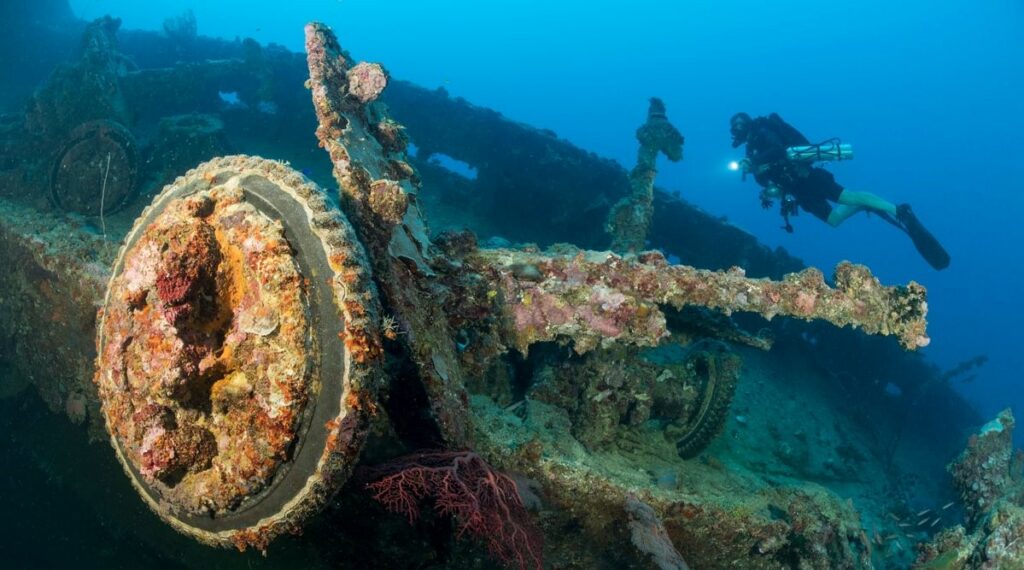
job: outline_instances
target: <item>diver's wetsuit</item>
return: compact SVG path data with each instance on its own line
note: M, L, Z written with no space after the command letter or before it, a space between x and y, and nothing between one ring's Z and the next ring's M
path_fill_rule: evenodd
M746 154L756 181L763 187L773 184L787 194L791 195L802 209L827 222L832 209L830 202L837 202L844 188L836 182L833 175L826 170L803 163L789 160L786 153L787 147L809 145L809 141L794 128L786 123L777 114L773 113L767 117L753 118L746 144Z

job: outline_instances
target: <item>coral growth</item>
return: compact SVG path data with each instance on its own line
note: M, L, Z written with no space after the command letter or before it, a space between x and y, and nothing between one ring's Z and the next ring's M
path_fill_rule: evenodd
M971 437L966 450L948 467L965 507L969 524L975 524L992 506L998 499L1004 496L1012 483L1012 461L1013 457L1012 438L1014 426L1014 419L1010 410L1004 410L998 417L984 426L979 434Z
M292 530L327 499L348 474L361 447L376 400L376 364L381 355L377 301L364 268L367 263L343 217L328 208L321 189L281 163L237 155L207 162L165 188L132 230L117 260L99 325L96 381L115 451L153 509L176 528L211 544L264 547L275 535ZM251 508L262 509L258 520L237 516Z
M384 90L387 84L387 74L379 64L362 62L348 69L347 75L349 84L349 94L356 98L361 104L366 104L377 99Z
M1008 408L982 428L979 434L972 435L965 450L948 468L963 501L967 518L966 525L945 530L928 543L921 545L915 569L1013 569L1024 568L1024 483L1021 476L1024 457L1013 453L1013 437L1014 417Z
M838 326L852 325L869 333L898 336L901 344L910 351L928 344L925 332L927 307L925 288L913 282L905 287L883 287L866 267L845 262L835 267L835 287L828 286L821 272L813 268L785 276L782 281L748 278L740 267L722 273L669 263L660 252L645 252L636 256L621 256L608 252L584 251L564 246L544 252L503 249L480 250L470 258L500 295L501 305L496 308L507 315L508 326L506 343L525 353L531 343L554 340L573 340L575 350L580 353L615 342L653 346L668 334L662 305L680 309L687 306L707 307L724 313L753 312L770 319L778 315L824 320Z
M682 161L684 138L668 120L664 103L659 98L651 98L646 122L637 131L636 135L639 145L637 164L630 174L631 195L615 205L610 211L606 229L612 236L611 249L618 252L638 252L644 249L653 214L654 185L657 155L662 152L671 162Z
M75 424L81 424L87 419L87 401L84 395L78 392L73 392L67 396L65 403L65 412L68 418Z
M495 470L475 453L467 451L425 451L406 456L371 470L377 480L367 486L374 498L392 512L406 516L411 523L418 519L421 501L429 497L433 499L436 511L455 520L458 536L472 535L485 542L490 553L498 560L521 569L542 567L542 539L533 526L514 480Z
M368 253L386 310L407 325L411 333L402 337L430 399L431 410L446 444L455 447L467 445L467 414L463 397L464 380L448 321L438 305L436 295L440 288L434 281L432 246L417 200L418 181L403 152L405 144L401 130L374 101L387 84L387 77L380 65L364 63L351 65L330 29L320 23L310 23L305 30L309 83L319 124L316 134L334 164L334 174L340 186L342 203Z
M113 280L103 322L106 344L97 378L108 424L148 482L158 488L162 499L192 513L223 513L263 487L287 456L306 402L305 347L308 323L301 293L302 280L281 227L244 201L241 190L219 187L169 204L124 255L125 272Z

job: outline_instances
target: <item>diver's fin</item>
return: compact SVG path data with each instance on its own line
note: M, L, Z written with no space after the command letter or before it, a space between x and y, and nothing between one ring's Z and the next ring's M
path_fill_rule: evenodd
M940 243L920 222L914 214L908 204L902 204L897 207L897 219L903 228L910 237L916 248L922 256L931 266L937 270L945 269L950 263L950 256Z

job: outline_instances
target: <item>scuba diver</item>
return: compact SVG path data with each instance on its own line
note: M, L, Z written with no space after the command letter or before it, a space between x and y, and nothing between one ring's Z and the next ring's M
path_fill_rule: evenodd
M908 234L919 252L931 266L938 270L946 268L950 261L950 256L937 240L918 220L908 204L896 205L872 193L851 191L838 184L830 172L813 164L818 161L851 159L853 155L850 146L834 139L818 144L811 144L806 137L775 113L765 117L753 118L745 113L737 113L729 120L733 149L746 144L746 157L732 168L743 170L744 178L750 172L762 188L761 197L762 208L771 208L774 199L779 199L787 233L794 230L788 218L798 213L798 207L835 227L862 210L875 214Z

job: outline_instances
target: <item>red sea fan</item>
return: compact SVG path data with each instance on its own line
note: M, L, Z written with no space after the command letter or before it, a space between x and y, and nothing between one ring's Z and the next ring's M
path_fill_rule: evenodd
M432 497L437 513L452 516L457 526L457 537L470 533L483 541L493 557L521 570L543 567L541 538L531 522L515 483L511 478L495 470L473 451L426 451L412 454L372 469L373 482L367 485L374 498L392 512L405 515L411 523L419 517L421 500Z

